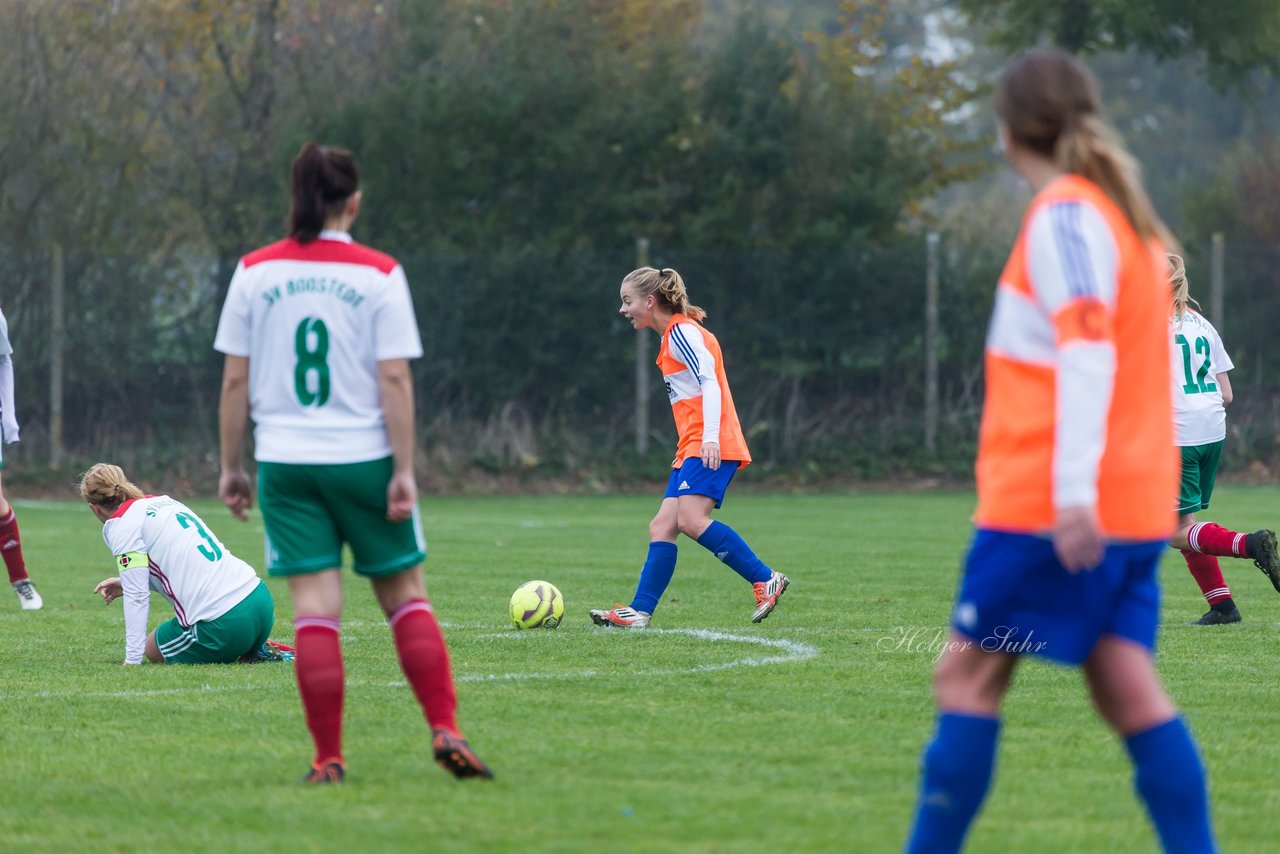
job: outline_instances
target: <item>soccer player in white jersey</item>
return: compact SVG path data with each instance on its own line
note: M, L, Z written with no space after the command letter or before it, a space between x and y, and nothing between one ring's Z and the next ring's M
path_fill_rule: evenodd
M356 573L369 579L390 626L403 670L430 724L435 761L459 778L493 776L464 740L456 721L456 698L446 644L427 596L421 568L425 554L415 486L413 385L409 362L423 353L407 280L396 259L354 242L349 232L362 203L356 164L350 152L307 143L292 163L289 237L246 255L236 267L213 346L226 356L220 412L221 461L220 496L237 517L243 519L253 497L242 455L247 418L255 422L255 453L270 575L287 577L295 608L296 670L306 720L316 748L305 783L340 782L346 774L341 742L345 679L339 634L343 596L341 573L343 544L350 546Z
M23 610L38 610L42 608L42 599L29 577L23 554L16 514L4 495L0 484L0 554L3 558L11 584ZM16 417L12 356L13 350L9 340L7 320L0 310L0 430L3 446L19 442L19 427Z
M270 592L251 566L234 556L190 508L168 495L147 495L129 481L120 467L98 462L80 477L80 494L103 525L103 537L114 558L119 575L100 582L95 588L107 605L119 598L124 598L125 642L124 665L136 665L144 662L190 664L247 662L291 659L291 648L267 640L274 623L274 603ZM175 617L147 633L151 589L163 595L175 609Z
M1169 259L1174 302L1169 325L1172 338L1172 378L1176 441L1181 453L1181 477L1178 504L1178 528L1170 543L1179 549L1210 607L1195 625L1216 625L1238 623L1242 618L1219 565L1218 556L1249 558L1267 577L1280 593L1280 562L1275 531L1264 529L1248 534L1226 529L1212 522L1197 522L1195 512L1208 509L1226 433L1226 406L1232 402L1233 393L1228 373L1234 366L1215 327L1190 305L1199 305L1189 295L1189 285L1182 257L1170 254Z

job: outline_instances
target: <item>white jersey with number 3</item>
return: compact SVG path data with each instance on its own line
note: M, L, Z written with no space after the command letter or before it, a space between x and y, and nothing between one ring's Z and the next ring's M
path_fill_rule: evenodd
M302 464L341 464L375 460L391 455L377 381L378 361L418 358L423 350L407 282L401 266L391 257L354 242L346 232L323 231L318 239L304 244L289 238L246 255L236 269L222 312L214 347L226 355L248 357L250 414L255 423L255 458L260 461Z
M1234 366L1224 347L1219 334L1209 321L1197 312L1189 309L1184 315L1172 317L1170 323L1172 342L1172 378L1176 444L1181 447L1201 445L1224 440L1226 435L1226 416L1221 390L1218 385L1217 375L1232 370Z
M255 590L260 580L252 567L232 554L190 508L167 495L136 498L125 502L103 525L103 538L114 556L123 591L126 631L126 662L141 662L144 649L151 589L158 591L173 605L178 621L184 626L221 617Z

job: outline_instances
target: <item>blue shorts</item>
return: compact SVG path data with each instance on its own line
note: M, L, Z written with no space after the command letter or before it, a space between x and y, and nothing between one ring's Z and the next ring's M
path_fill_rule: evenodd
M681 466L672 470L664 498L677 498L683 495L702 495L710 497L715 500L715 508L720 508L725 494L729 485L740 465L740 461L722 461L720 467L714 471L706 469L700 457L692 457L683 461Z
M1032 535L977 529L968 553L952 619L952 627L988 651L1035 655L1061 664L1078 665L1084 663L1103 634L1117 635L1154 651L1159 615L1160 590L1157 575L1160 558L1167 544L1161 541L1107 545L1101 565L1092 570L1070 573L1060 565L1049 539Z

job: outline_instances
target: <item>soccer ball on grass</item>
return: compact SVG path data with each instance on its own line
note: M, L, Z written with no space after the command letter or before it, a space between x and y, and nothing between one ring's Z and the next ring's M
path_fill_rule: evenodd
M512 621L517 629L555 628L562 621L564 613L564 601L559 589L549 582L540 580L533 580L519 586L511 597L509 611Z

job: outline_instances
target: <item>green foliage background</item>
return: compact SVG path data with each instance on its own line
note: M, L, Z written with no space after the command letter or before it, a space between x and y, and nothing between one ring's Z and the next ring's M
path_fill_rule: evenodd
M212 470L220 359L210 348L222 297L238 256L281 235L289 158L309 138L353 148L362 166L366 203L355 236L400 258L412 285L428 356L416 365L425 475L441 488L558 479L601 484L661 468L674 440L654 370L651 455L633 455L634 335L615 318L617 282L638 263L637 239L649 240L651 261L680 269L724 345L734 391L761 468L804 483L828 477L963 476L968 469L981 393L980 352L993 287L1026 195L996 164L986 92L1008 46L1043 37L1013 3L868 0L846 3L679 0L403 0L369 6L318 0L234 0L230 3L54 0L0 5L0 112L8 116L0 162L0 301L11 323L24 442L6 451L21 473L49 456L52 256L61 249L66 283L64 446L73 462L105 457L205 483ZM1218 46L1238 29L1186 30L1186 43L1155 46L1107 4L1075 4L1091 16L1089 50L1130 45L1162 55L1115 52L1094 57L1115 120L1147 165L1154 195L1187 244L1194 293L1206 293L1209 233L1228 233L1228 346L1238 358L1237 450L1227 466L1274 463L1277 443L1266 429L1280 372L1266 320L1280 310L1274 276L1280 243L1262 204L1280 172L1274 156L1280 93L1264 62L1222 69ZM928 230L941 231L942 333L940 375L942 434L936 453L922 448L924 242Z

